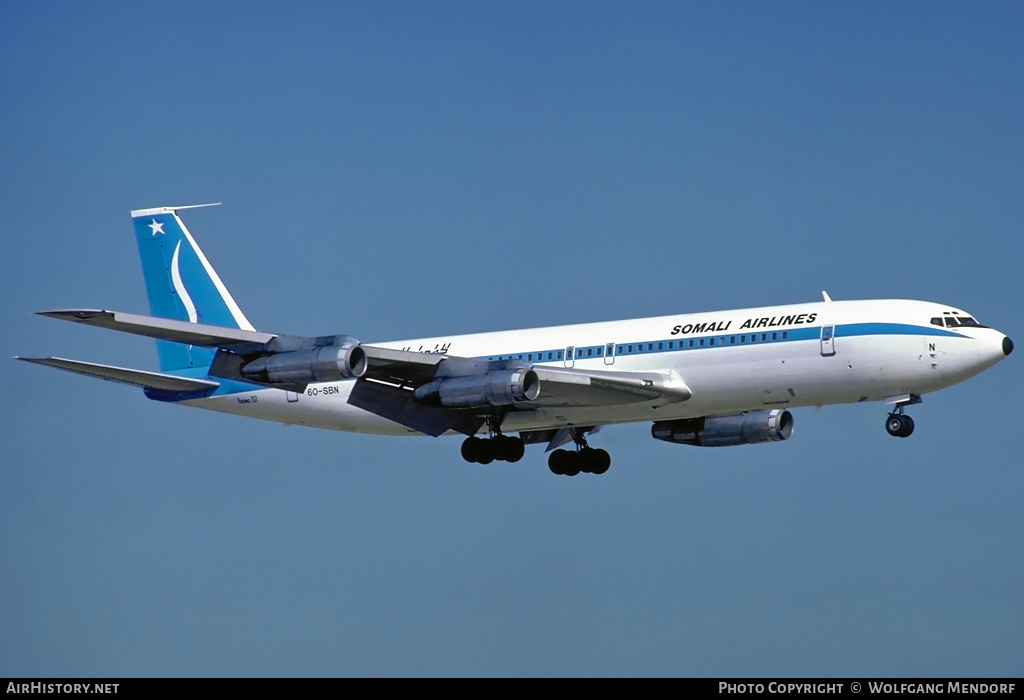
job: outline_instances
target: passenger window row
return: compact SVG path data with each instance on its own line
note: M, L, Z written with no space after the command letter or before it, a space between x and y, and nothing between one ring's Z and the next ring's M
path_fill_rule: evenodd
M613 349L616 356L654 353L659 352L674 352L694 349L764 343L789 339L789 331L778 331L774 332L755 333L676 340L601 345L584 347L566 348L573 359L583 359L603 357L606 350L610 354ZM546 350L532 352L493 356L488 357L488 361L495 361L517 359L532 362L542 362L559 361L563 359L563 350Z

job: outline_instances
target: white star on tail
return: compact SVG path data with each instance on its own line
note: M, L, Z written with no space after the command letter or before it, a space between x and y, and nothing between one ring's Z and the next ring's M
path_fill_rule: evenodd
M149 226L152 230L152 235L155 236L159 234L164 234L163 227L163 223L157 223L154 218Z

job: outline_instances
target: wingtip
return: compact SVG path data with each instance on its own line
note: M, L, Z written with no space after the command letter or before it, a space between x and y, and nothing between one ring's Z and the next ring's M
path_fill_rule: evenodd
M56 309L54 310L44 310L35 312L36 315L63 320L85 320L93 317L99 314L104 314L109 312L99 309Z

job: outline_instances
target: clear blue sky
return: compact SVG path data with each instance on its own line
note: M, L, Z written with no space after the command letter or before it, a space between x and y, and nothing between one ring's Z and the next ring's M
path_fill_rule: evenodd
M222 200L224 207L187 213L186 221L248 316L262 330L304 334L345 333L371 341L814 300L824 288L835 298L920 298L957 305L1022 340L1024 196L1024 10L1018 2L700 3L5 3L0 6L0 206L3 354L49 354L154 369L152 342L34 317L33 310L74 306L148 310L128 213L133 208ZM517 465L464 464L456 438L384 438L289 427L153 403L133 389L3 360L5 445L0 476L0 676L264 675L1017 675L1024 657L1024 488L1019 415L1021 356L915 406L916 434L906 441L887 436L880 404L798 410L796 435L788 443L707 450L653 441L646 425L607 428L593 439L615 457L604 477L554 478L536 447Z

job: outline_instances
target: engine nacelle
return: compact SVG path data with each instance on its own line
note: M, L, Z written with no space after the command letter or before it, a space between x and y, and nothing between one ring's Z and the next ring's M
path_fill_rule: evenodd
M675 443L711 447L728 446L785 440L792 435L794 424L793 416L787 409L749 411L745 413L657 422L652 427L652 436L657 439Z
M455 408L469 408L507 405L536 399L540 391L540 379L532 369L518 368L514 369L490 371L485 374L442 378L419 387L414 394L415 400L427 404Z
M243 377L264 383L277 383L304 384L314 382L324 382L363 376L367 368L367 360L365 352L354 339L346 339L339 344L271 354L257 359L242 366L239 371Z

